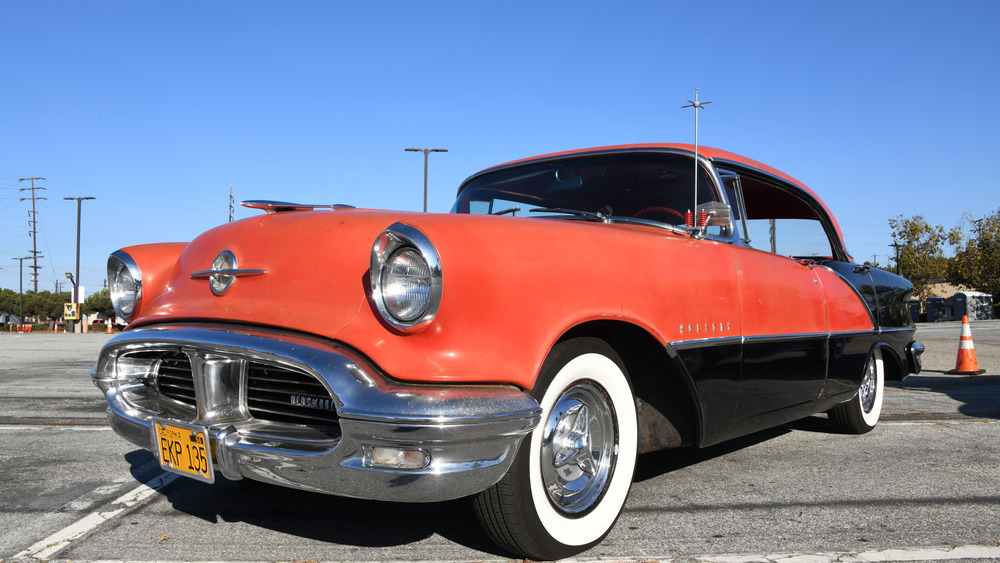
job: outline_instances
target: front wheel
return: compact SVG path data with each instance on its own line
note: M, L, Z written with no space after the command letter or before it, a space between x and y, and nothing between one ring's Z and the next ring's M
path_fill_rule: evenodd
M883 402L884 386L884 363L881 349L875 349L869 357L865 367L864 375L857 394L851 401L833 407L828 413L835 428L840 432L852 434L862 434L871 431L876 425L879 419Z
M601 339L579 338L557 344L544 362L533 392L542 409L540 424L523 442L511 468L502 480L476 497L474 503L480 521L487 532L500 546L522 557L547 560L572 556L592 547L605 537L618 519L630 488L636 459L637 431L635 401L624 365L612 348Z

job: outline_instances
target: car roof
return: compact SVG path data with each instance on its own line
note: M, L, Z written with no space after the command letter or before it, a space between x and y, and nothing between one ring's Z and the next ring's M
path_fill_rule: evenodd
M573 157L621 152L678 152L695 153L695 145L686 143L645 143L614 145L581 149L552 153L515 160L487 168L474 174L461 183L458 193L473 179L487 173L508 167L569 157ZM833 225L839 243L849 258L853 260L844 246L844 237L838 221L821 198L813 190L797 179L771 166L751 158L733 152L704 145L697 145L697 155L723 165L730 163L746 168L762 172L780 179L802 190L819 204Z

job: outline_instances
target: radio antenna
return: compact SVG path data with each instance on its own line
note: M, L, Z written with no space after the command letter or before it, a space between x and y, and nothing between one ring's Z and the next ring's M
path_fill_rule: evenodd
M691 108L695 108L695 132L694 155L694 205L692 213L692 225L688 225L694 227L699 223L697 218L698 180L699 165L698 160L698 109L704 109L705 105L712 103L712 101L704 102L700 102L698 96L698 90L696 87L696 95L694 101L688 100L689 104L681 107L681 109Z

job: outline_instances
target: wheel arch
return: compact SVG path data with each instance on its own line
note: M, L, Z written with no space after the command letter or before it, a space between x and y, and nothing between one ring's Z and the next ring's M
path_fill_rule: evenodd
M580 337L595 337L607 342L616 352L625 364L636 397L639 437L638 452L642 453L697 444L700 433L700 419L698 415L694 391L681 366L677 365L678 359L670 357L664 345L654 336L640 327L624 321L610 320L597 320L578 325L561 336L559 342Z
M882 352L883 362L886 380L902 381L908 373L903 360L891 344L883 341L878 341L872 348L870 353L874 353L877 349Z

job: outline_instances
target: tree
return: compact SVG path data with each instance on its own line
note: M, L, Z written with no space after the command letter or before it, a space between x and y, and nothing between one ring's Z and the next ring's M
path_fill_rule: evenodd
M19 314L19 297L18 293L9 289L0 289L0 313L10 314L15 316Z
M992 294L996 309L1000 295L1000 208L992 215L976 220L967 217L972 227L972 235L967 241L957 241L955 245L956 255L949 265L949 279L982 292Z
M110 293L108 289L104 289L86 298L82 308L84 314L91 314L96 313L106 319L115 319L115 314L110 297Z
M958 244L961 240L961 229L957 227L947 232L942 226L930 226L921 214L908 219L900 215L895 219L888 219L893 232L893 241L899 245L898 262L900 273L914 284L916 298L923 299L927 297L932 280L945 278L948 273L948 261L943 254L944 244Z

